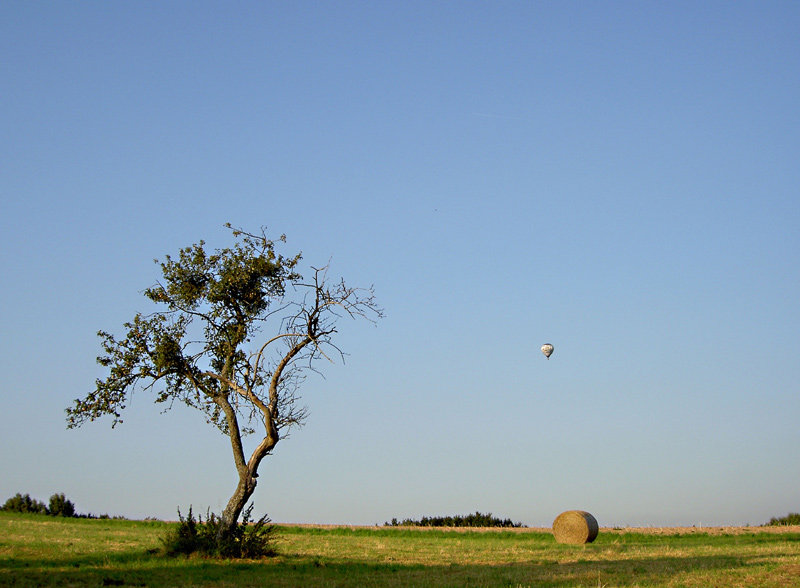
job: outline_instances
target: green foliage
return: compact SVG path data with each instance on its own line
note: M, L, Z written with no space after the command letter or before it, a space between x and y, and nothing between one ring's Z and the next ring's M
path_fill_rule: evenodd
M162 539L163 551L168 556L188 555L195 554L207 557L217 557L235 559L254 559L275 556L275 551L273 546L275 529L266 515L257 521L251 522L252 504L242 512L242 521L229 528L215 513L208 513L204 523L201 516L195 519L190 506L187 517L183 517L179 509L178 514L180 521L177 527L170 529Z
M770 519L769 523L766 524L769 526L779 526L800 525L800 513L789 513L788 515L778 518L774 517Z
M13 497L9 498L3 505L2 510L10 512L42 514L47 514L48 512L47 506L44 503L31 498L29 494L22 495L18 493Z
M390 523L385 523L385 526L410 526L433 527L492 527L515 528L523 527L522 523L515 523L508 519L503 520L493 517L492 513L484 514L476 511L476 513L463 516L424 517L420 520L405 519L399 523L395 517Z
M55 494L50 497L49 504L49 514L53 516L72 517L76 516L75 506L71 501L67 499L63 493L59 494Z
M128 520L125 516L121 515L114 515L112 516L106 513L101 514L97 515L93 513L88 513L84 514L76 514L75 517L80 519L101 520ZM154 519L148 518L147 520L156 520Z
M241 380L261 373L259 382L243 382L251 389L264 382L261 366L248 364L248 356L241 347L271 313L271 305L281 302L288 283L293 284L302 278L294 269L301 257L285 258L275 252L275 243L263 237L231 230L240 240L235 246L207 253L203 241L180 250L177 260L168 255L160 264L163 280L144 291L145 296L164 309L154 313L137 313L131 321L124 324L127 334L122 340L105 331L98 332L105 353L96 360L110 370L107 378L96 380L96 389L67 410L68 426L72 428L105 415L114 416L112 426L122 421L121 414L131 393L140 385L156 392L155 402L170 402L176 400L205 412L209 420L226 432L228 425L214 399L230 393L231 387L241 389ZM196 322L200 328L190 331Z
M124 516L116 515L112 517L107 514L96 515L91 513L83 514L77 512L74 503L71 501L62 493L52 495L49 500L49 507L40 501L31 498L29 494L22 495L18 493L13 497L8 499L2 507L0 507L0 511L26 513L48 515L56 517L74 518L87 519L126 520Z
M331 342L339 316L364 317L383 314L374 302L372 289L349 288L342 282L331 285L326 282L327 268L315 269L314 279L306 282L296 270L301 254L285 257L276 253L276 244L264 235L253 235L227 226L239 241L230 247L207 252L203 241L180 250L177 260L168 255L160 264L162 279L143 293L159 308L155 312L137 313L131 322L123 323L127 333L121 339L105 331L98 331L104 352L96 361L109 370L107 377L96 380L95 390L66 409L69 429L107 415L113 417L112 426L122 422L121 413L136 389L154 391L156 402L171 405L176 400L205 413L207 419L226 434L235 426L233 413L258 422L268 421L267 432L277 439L276 433L302 423L306 410L295 407L295 390L302 378L298 373L326 355L325 348L341 353ZM258 333L270 322L276 334L254 348L251 338ZM267 348L281 342L286 351L267 354Z

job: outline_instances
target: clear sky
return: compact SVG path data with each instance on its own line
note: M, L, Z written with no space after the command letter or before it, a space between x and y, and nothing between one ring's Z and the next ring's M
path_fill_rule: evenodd
M152 310L141 293L160 276L153 260L203 239L213 248L232 244L224 223L288 237L287 252L303 251L306 267L327 263L353 286L374 284L385 320L342 323L339 344L351 355L308 380L302 394L311 417L262 464L255 511L278 522L374 524L397 518L488 512L532 526L548 525L565 509L588 509L602 525L758 524L800 509L800 310L800 2L510 2L479 2L5 2L0 20L0 374L0 499L26 492L41 500L62 491L84 512L176 518L176 508L221 511L237 481L227 440L190 409L176 408L163 416L144 393L135 396L122 424L112 431L108 419L67 432L64 409L102 377L98 329L116 332L138 311ZM556 347L548 362L538 348L547 341Z

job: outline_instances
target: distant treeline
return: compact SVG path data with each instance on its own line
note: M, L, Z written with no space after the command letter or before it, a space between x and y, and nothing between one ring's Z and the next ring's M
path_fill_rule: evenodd
M779 526L800 525L800 513L789 513L788 515L781 517L776 518L776 517L771 518L767 526Z
M406 526L429 527L503 527L516 528L525 527L520 522L514 522L510 519L501 519L494 517L491 513L485 514L478 512L464 516L424 517L419 520L414 520L406 518L399 522L395 517L389 522L385 523L385 526Z
M66 498L63 493L52 495L49 500L49 504L34 499L28 494L17 493L14 497L9 498L3 505L0 510L8 512L39 514L54 516L96 519L106 519L113 518L108 515L79 514L75 508L74 503ZM114 519L122 519L125 517L115 516Z

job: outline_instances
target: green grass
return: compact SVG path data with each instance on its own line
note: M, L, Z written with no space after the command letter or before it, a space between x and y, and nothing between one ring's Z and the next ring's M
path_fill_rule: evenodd
M695 586L800 587L800 532L767 533L756 527L744 533L711 535L701 532L667 535L602 531L596 542L586 546L557 545L550 533L532 530L498 531L464 531L392 528L373 529L282 527L278 539L279 557L261 561L224 561L195 558L167 558L154 553L168 523L112 520L62 519L44 516L0 513L0 586L215 586L236 588L253 586L318 587L535 587Z

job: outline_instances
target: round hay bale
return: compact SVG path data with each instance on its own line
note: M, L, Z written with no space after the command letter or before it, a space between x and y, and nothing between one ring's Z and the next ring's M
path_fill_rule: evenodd
M583 544L590 543L596 539L599 531L599 527L595 518L590 513L583 511L573 510L561 513L553 522L553 533L557 542L569 544Z

